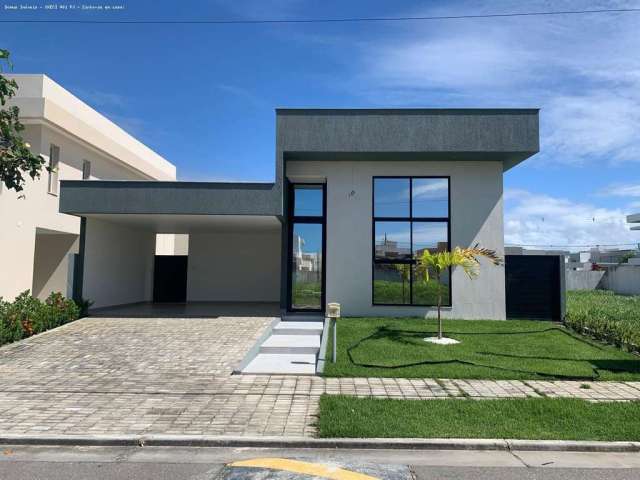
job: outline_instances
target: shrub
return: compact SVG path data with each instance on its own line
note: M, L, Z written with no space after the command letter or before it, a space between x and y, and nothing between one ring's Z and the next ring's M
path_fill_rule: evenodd
M30 295L29 291L24 291L12 302L7 302L0 299L0 345L22 339L69 322L79 318L80 308L71 300L65 298L59 293L53 293L43 302Z
M596 338L621 346L625 346L637 351L640 345L640 296L628 296L616 295L610 291L572 291L567 294L567 305L566 324L575 330L586 333Z

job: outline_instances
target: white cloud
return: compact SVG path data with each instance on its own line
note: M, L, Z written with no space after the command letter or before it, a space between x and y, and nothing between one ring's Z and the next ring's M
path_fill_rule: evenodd
M586 203L575 202L565 199L523 190L512 189L505 192L505 243L519 245L602 245L636 243L640 242L640 235L629 230L626 220L627 213L619 209L610 209L599 207Z
M606 187L599 192L599 195L604 196L633 197L640 197L640 184L613 184Z
M560 163L574 163L605 160L610 163L640 161L640 64L640 39L637 13L455 20L411 23L362 44L360 68L352 87L376 103L383 102L402 105L504 107L514 106L541 107L541 158ZM611 0L581 4L574 1L530 1L525 4L509 0L486 2L452 2L407 14L427 15L562 10L637 7L637 2Z

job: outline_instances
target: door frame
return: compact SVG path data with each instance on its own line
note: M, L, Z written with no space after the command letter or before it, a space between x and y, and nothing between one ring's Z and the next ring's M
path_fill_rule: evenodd
M327 212L326 183L301 183L289 182L287 187L288 191L287 220L288 235L287 264L287 311L290 312L302 313L306 312L313 313L324 313L326 306L326 237L327 224L326 220ZM292 276L293 242L294 226L296 223L307 224L318 224L322 226L321 269L321 291L320 308L316 309L294 308L292 304L293 282ZM322 217L306 216L294 216L295 200L295 187L299 185L314 186L318 186L322 187Z

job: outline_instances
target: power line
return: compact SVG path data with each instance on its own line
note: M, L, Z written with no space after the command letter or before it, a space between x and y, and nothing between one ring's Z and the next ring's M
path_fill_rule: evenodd
M209 20L79 20L65 19L53 20L31 19L1 19L0 23L53 23L76 24L196 24L231 25L280 24L305 24L328 23L361 23L384 22L427 21L475 19L546 16L618 13L635 13L640 12L640 8L615 9L579 10L519 12L467 15L417 16L389 17L358 17L336 18L302 19L275 19L233 20L229 19Z

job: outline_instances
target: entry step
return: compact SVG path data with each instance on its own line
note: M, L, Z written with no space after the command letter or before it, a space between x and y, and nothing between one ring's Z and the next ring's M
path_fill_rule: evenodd
M273 328L273 333L279 335L318 335L323 333L323 322L305 321L281 321Z
M260 353L243 369L242 373L247 374L286 374L309 375L315 375L316 371L316 354L280 354Z
M320 349L320 335L316 334L312 335L299 335L301 334L288 335L274 334L267 339L260 347L260 353L283 354L311 354L315 355Z

